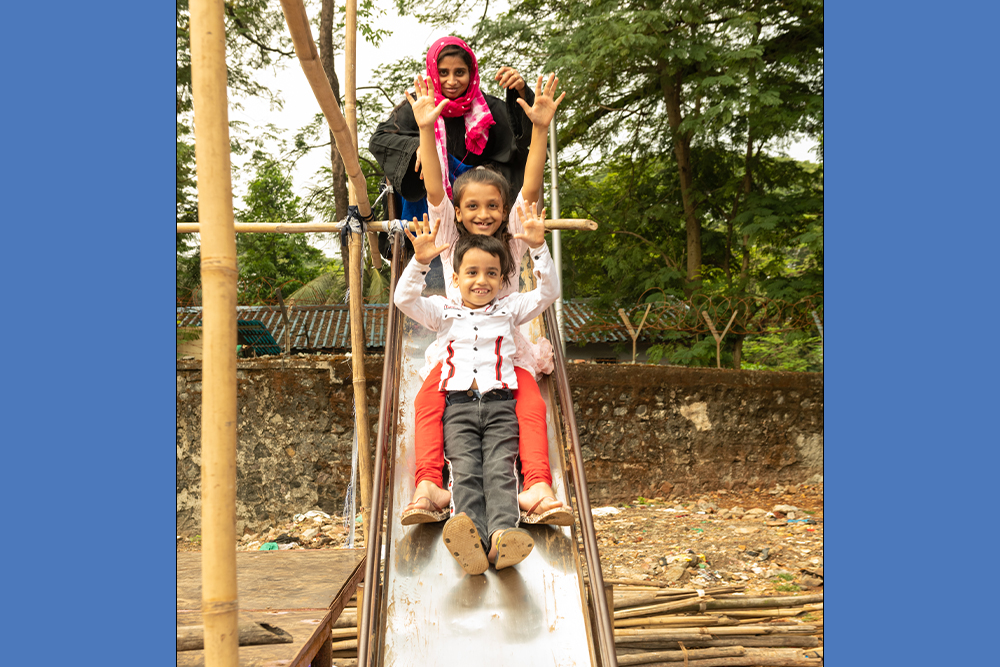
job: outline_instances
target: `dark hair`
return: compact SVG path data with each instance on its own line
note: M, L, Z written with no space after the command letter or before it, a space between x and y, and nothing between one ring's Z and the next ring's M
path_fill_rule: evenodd
M510 185L506 178L501 173L491 166L485 166L481 165L466 171L456 178L452 186L453 196L453 204L456 211L460 209L461 198L467 185L471 183L480 183L496 187L500 194L502 201L502 223L492 236L509 245L511 238L507 223L513 202L513 198ZM459 223L458 227L460 236L470 234L463 224Z
M510 275L515 268L508 244L493 236L470 234L464 234L456 241L453 253L453 269L455 273L459 273L464 256L470 249L478 249L499 258L502 275L502 284L507 285L510 281Z
M442 59L449 56L458 56L462 58L465 63L467 68L471 71L473 66L472 63L472 57L466 50L455 44L449 44L440 51L437 58L437 63L439 66Z

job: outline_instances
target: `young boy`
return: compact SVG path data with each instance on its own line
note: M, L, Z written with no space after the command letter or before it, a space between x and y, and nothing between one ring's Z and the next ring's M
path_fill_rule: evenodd
M455 242L452 279L462 298L451 301L442 296L421 297L423 282L431 261L450 245L434 246L440 220L431 229L425 214L423 222L414 220L415 233L406 232L414 246L414 257L401 275L393 298L398 308L413 319L437 333L438 345L448 353L441 368L439 390L445 393L444 448L452 473L452 503L456 514L444 525L443 540L466 574L482 574L492 562L498 570L519 563L527 557L534 545L530 534L517 527L519 516L516 469L519 430L512 391L518 387L512 360L515 350L513 329L542 313L558 296L559 284L544 236L543 212L538 216L533 203L530 216L521 211L525 233L514 235L528 243L539 287L527 293L514 293L499 299L500 289L511 273L513 260L505 243L489 235L464 235Z

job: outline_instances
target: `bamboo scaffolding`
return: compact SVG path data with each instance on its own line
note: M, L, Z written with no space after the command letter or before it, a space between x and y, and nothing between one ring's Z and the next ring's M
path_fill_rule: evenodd
M239 641L236 561L236 454L237 432L236 347L236 254L230 168L223 3L219 0L192 0L190 7L192 78L199 219L206 221L202 239L201 272L204 298L203 337L202 445L201 450L202 470L202 613L204 628L205 664L209 667L236 667L239 662Z
M356 138L345 120L322 65L302 0L280 0L297 57L332 132L349 178L349 189L352 205L356 205L362 218L370 217L371 211L365 179L360 167ZM358 472L363 530L367 538L372 538L368 531L371 500L372 468L364 359L363 309L361 288L362 242L360 234L351 233L349 245L350 255L349 272L353 381L355 404L355 424L358 447ZM372 249L373 263L378 252Z
M345 222L318 222L304 223L272 222L242 223L236 222L234 230L238 233L322 233L338 232L342 230ZM545 230L593 231L598 228L598 223L588 219L554 219L545 221ZM392 221L377 221L368 224L367 228L376 232L390 232ZM177 233L198 233L200 229L200 223L177 223Z

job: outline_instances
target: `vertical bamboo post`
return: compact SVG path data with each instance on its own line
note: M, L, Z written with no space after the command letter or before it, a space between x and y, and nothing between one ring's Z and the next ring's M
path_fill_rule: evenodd
M347 0L345 23L345 82L344 115L355 146L359 146L357 128L356 78L357 46L357 0ZM378 249L378 241L376 233L368 232L369 247L373 266L376 270L381 267L382 261ZM349 200L353 206L356 202L357 194L354 188L354 183L348 183Z
M225 30L222 0L192 0L190 7L192 74L199 219L201 223L201 273L204 299L203 328L202 469L202 611L204 627L205 664L209 667L238 667L238 611L235 549L237 408L236 391L236 254L230 170L225 51Z
M356 415L355 419L358 439L358 467L363 529L367 541L373 538L369 532L371 503L372 469L364 360L365 344L364 337L362 280L363 254L361 234L351 232L349 238L349 280L353 379ZM354 146L357 146L356 96L356 0L348 0L346 9L345 60L345 116ZM353 182L349 182L349 200L351 205L357 205L358 193ZM372 246L373 266L377 252L377 240ZM367 193L363 194L367 202Z

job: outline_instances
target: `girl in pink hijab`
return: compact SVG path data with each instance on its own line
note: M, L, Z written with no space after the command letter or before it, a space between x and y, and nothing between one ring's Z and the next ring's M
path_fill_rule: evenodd
M456 37L445 37L433 42L426 55L426 74L432 79L436 101L449 100L435 128L436 146L446 193L451 198L451 182L467 168L489 164L506 177L516 194L523 183L524 168L531 136L531 123L515 100L522 98L530 107L534 102L534 94L517 71L509 67L501 67L493 77L506 92L506 99L502 100L483 91L476 56L464 41ZM395 108L389 118L378 126L370 141L369 148L398 194L402 197L402 219L421 218L426 211L426 190L423 183L418 153L419 133L409 105L404 102Z

